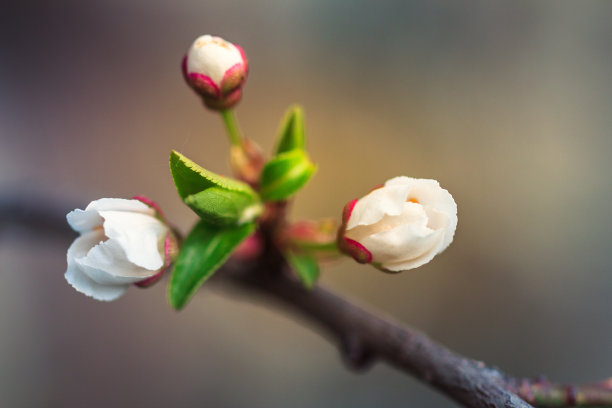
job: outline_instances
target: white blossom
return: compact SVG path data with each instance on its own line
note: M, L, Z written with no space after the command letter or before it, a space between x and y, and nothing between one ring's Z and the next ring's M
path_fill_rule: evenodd
M162 272L167 265L166 250L170 230L166 224L156 217L156 211L148 205L136 199L103 198L91 202L84 210L76 209L67 214L67 221L74 230L80 233L68 250L66 280L78 291L99 300L108 301L115 300L125 292L130 285L151 279Z
M361 263L371 263L383 270L391 272L398 272L415 268L426 263L449 246L453 239L457 223L457 206L451 194L440 186L436 180L411 178L403 176L388 180L382 187L375 189L361 199L350 202L345 209L344 225L339 246Z

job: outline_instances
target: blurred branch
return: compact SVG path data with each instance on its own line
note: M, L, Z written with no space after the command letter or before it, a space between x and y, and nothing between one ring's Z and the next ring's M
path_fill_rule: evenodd
M582 406L612 406L612 379L596 384L580 386L556 384L541 380L518 380L481 362L466 358L437 343L418 331L377 315L321 287L308 290L285 273L235 273L245 270L233 265L234 272L231 281L242 288L274 300L298 313L325 330L330 337L338 343L342 354L349 367L357 370L367 368L378 359L409 373L467 407L528 407L532 406L543 407Z
M65 216L67 208L75 208L72 206L64 206L57 202L36 195L28 194L22 194L20 198L10 197L0 197L0 233L6 228L12 226L25 227L38 233L42 233L54 235L75 236L75 234L67 224ZM5 188L5 190L10 190L10 188Z
M518 407L605 406L612 407L612 378L598 383L583 385L561 385L540 379L534 380L516 379L482 362L466 358L437 343L416 330L375 314L321 287L306 290L292 275L279 252L270 244L257 262L241 262L234 259L227 263L213 280L220 283L226 282L251 294L257 294L297 313L324 330L331 340L337 343L348 366L355 370L364 370L378 359L409 373L438 390L457 402L469 407ZM0 228L8 223L39 231L68 236L70 232L64 220L64 211L50 211L49 207L57 209L70 207L40 205L40 200L5 200L0 200Z
M377 360L382 360L400 369L408 372L466 406L473 407L527 407L531 406L506 387L505 376L497 370L488 367L483 363L465 358L436 343L420 332L376 315L321 287L307 290L298 282L283 274L268 270L264 273L241 273L245 270L238 265L231 265L234 273L225 275L236 285L252 293L258 293L281 303L281 309L289 308L321 327L339 345L342 355L350 368L358 370L367 368Z

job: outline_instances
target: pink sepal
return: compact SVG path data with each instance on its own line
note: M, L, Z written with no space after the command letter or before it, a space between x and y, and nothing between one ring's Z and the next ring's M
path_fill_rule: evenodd
M249 66L248 60L244 51L243 48L237 45L233 45L237 48L241 55L243 62L245 78L247 74L248 76Z
M173 233L169 231L166 235L164 243L164 256L165 260L164 265L156 274L150 277L140 281L134 283L134 285L143 288L149 287L160 280L165 273L169 268L172 263L178 252L178 243Z
M184 56L181 65L181 69L184 78L188 85L203 97L221 98L221 92L218 85L208 76L197 73L191 73L187 71L187 56Z
M138 195L131 198L140 201L152 208L156 211L156 215L159 219L165 223L167 223L166 217L165 216L159 205L154 201L144 196L142 196Z
M187 73L189 85L202 96L204 97L221 98L221 92L219 88L210 77L197 73Z
M372 255L370 251L364 246L360 243L347 237L343 237L341 241L341 250L346 253L350 255L359 263L368 264L372 262Z
M220 84L221 94L225 95L229 93L235 89L242 86L246 78L246 74L245 66L241 63L237 63L231 67L225 72Z
M134 285L140 288L146 288L151 286L159 281L162 277L167 269L167 267L163 267L158 273L152 276L141 281L135 282Z
M234 90L220 99L219 98L203 97L203 101L208 108L216 110L220 110L227 109L232 107L240 101L242 94L242 88L239 87Z
M346 204L343 210L342 221L345 227L349 219L358 200L354 199Z

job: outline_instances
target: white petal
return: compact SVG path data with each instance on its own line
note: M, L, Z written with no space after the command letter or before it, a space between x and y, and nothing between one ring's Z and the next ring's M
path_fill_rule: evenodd
M233 66L239 63L243 63L242 55L237 47L221 38L208 35L203 35L196 39L190 48L187 59L187 71L190 73L197 73L208 76L213 82L219 86L226 71Z
M432 260L437 254L441 252L440 245L436 246L432 246L430 250L426 252L415 258L405 260L397 262L393 262L383 263L382 266L385 269L395 272L399 272L408 270L416 268L425 264Z
M101 231L95 231L79 237L73 242L68 251L67 256L67 261L68 265L65 277L69 284L73 286L77 291L99 300L109 301L114 300L123 294L129 285L101 285L92 279L81 269L76 260L86 255L92 246L96 244L103 235Z
M443 251L450 245L453 240L457 224L457 214L444 212L434 208L429 211L430 225L436 225L436 228L442 231L444 235L443 237L443 241L439 250L438 253Z
M76 209L67 214L67 220L70 226L76 231L82 233L92 231L94 228L102 226L103 220L99 214L100 210L111 210L136 212L154 215L154 210L145 204L138 200L133 200L110 198L103 198L91 202L84 210Z
M104 240L105 238L103 231L99 229L84 234L76 238L71 245L68 250L67 254L67 258L68 264L74 263L76 259L82 258L86 256L91 249L100 242Z
M100 301L112 301L120 297L128 289L130 285L101 285L90 278L75 265L73 265L68 267L65 277L69 284L74 287L77 291Z
M420 258L434 250L434 252L426 262L435 255L442 241L443 233L441 230L435 231L426 226L427 217L421 217L415 222L409 223L365 237L359 242L363 245L372 253L374 262L379 262L384 264L391 263L397 263Z
M423 207L419 204L408 202L403 202L403 209L401 214L392 216L388 215L384 215L383 218L374 224L368 225L360 225L355 227L350 230L346 231L345 235L349 238L354 240L360 242L366 237L383 231L387 231L405 224L418 224L427 225L428 219Z
M154 210L144 203L138 200L134 199L108 198L102 198L91 202L86 208L86 211L90 210L101 211L115 211L136 212L154 215Z
M397 176L386 181L384 185L387 186L408 185L412 185L416 179L414 178L409 177L405 176Z
M93 230L97 227L102 227L103 219L99 215L97 211L85 211L80 209L76 209L67 214L66 218L68 223L72 229L80 233L84 233L89 232Z
M347 223L347 231L360 225L368 225L375 224L384 217L384 215L396 216L401 214L403 210L405 202L411 187L406 185L396 185L392 186L387 186L374 190L362 198L358 200Z
M418 183L424 182L427 183L432 183L435 185L439 186L439 184L436 180L430 179L420 179L404 176L399 176L390 179L385 182L385 186L396 186L400 185L412 187Z
M123 250L129 261L140 267L153 271L159 270L164 265L164 242L168 229L168 227L154 217L145 214L113 211L100 211L100 215L104 218L104 234L112 241L116 241Z
M120 244L112 240L108 240L104 242L100 242L92 248L85 257L76 258L75 262L80 268L85 273L92 279L100 284L109 285L128 285L151 276L155 275L157 271L152 271L138 266L128 260Z
M449 246L453 239L458 220L457 215L457 206L452 196L447 190L442 188L436 180L426 179L418 179L401 176L388 180L384 186L395 186L402 185L411 187L408 199L416 199L424 208L429 218L428 226L433 229L444 229L444 239L440 252Z
M446 190L438 186L436 181L436 186L425 184L416 185L411 191L411 195L414 194L423 206L430 219L429 227L436 229L444 229L444 241L442 246L442 250L449 246L453 239L458 220L457 213L457 206L451 194Z

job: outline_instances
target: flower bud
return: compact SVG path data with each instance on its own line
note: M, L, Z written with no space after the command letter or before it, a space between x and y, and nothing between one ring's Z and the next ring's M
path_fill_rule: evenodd
M111 198L104 198L91 202L84 210L76 209L67 215L68 224L80 234L68 249L66 279L76 290L98 300L109 301L117 299L133 284L140 286L148 286L159 280L178 251L176 240L155 203L140 197L131 200Z
M451 194L440 186L436 180L411 178L402 176L388 180L383 186L375 189L360 199L349 202L344 209L343 224L339 232L338 241L340 249L361 263L369 263L386 272L399 272L415 268L428 262L449 246L453 239L457 223L457 206Z
M283 233L282 238L285 244L296 250L308 253L320 261L335 258L339 255L336 241L338 229L338 222L333 219L324 219L316 221L309 220L298 221L287 226Z
M182 69L184 77L189 86L193 89L202 97L204 102L209 109L220 110L227 109L238 103L241 98L242 88L248 72L248 63L242 48L224 40L222 38L209 35L204 35L197 38L192 45L183 60Z
M260 147L254 142L249 139L242 139L239 145L230 146L230 164L233 171L240 179L246 182L253 187L257 188L261 172L265 162L265 160Z

